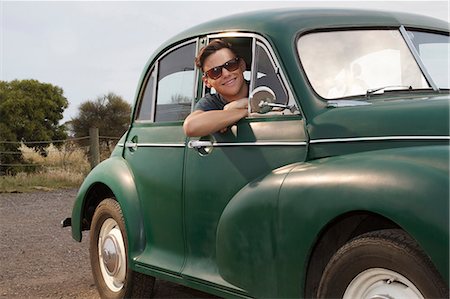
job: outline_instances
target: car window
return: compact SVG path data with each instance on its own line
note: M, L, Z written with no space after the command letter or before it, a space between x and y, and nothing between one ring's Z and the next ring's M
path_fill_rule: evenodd
M412 31L408 31L408 36L412 41L419 55L427 70L439 88L449 89L450 85L449 71L448 70L450 54L450 37L447 35L428 32Z
M181 121L185 119L191 110L191 104L194 97L195 75L194 58L195 60L196 43L194 42L188 44L170 52L161 59L158 64L158 77L157 84L155 122Z
M136 120L143 121L148 121L152 120L152 112L154 93L154 84L155 80L154 75L155 71L152 71L148 77L145 85L143 94L138 110Z
M288 96L284 87L278 76L276 69L263 45L259 43L256 44L255 55L256 62L255 66L256 78L254 87L266 86L270 88L274 92L276 99L277 103L287 104L288 100Z

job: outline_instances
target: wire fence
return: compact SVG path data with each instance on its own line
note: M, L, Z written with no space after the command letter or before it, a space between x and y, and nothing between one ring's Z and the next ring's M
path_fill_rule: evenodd
M108 136L99 136L97 128L91 128L89 136L81 137L76 137L60 140L32 141L0 141L0 175L12 174L24 171L29 172L37 169L48 168L61 168L80 167L84 164L84 167L93 168L101 161L109 157L120 138Z

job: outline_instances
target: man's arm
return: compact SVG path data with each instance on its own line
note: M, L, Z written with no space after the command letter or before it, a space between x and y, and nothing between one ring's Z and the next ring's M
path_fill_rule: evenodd
M190 137L199 137L208 135L222 130L235 123L241 119L247 116L248 112L247 109L229 109L225 110L218 110L204 111L198 110L193 112L188 116L184 122L183 128L186 135Z

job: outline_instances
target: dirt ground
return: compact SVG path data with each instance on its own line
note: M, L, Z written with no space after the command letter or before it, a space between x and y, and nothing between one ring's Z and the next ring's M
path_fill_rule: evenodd
M99 298L91 273L88 249L88 233L83 234L83 240L80 244L71 238L70 228L61 228L60 221L71 215L71 211L76 194L76 190L54 190L56 191L11 194L7 193L0 193L0 298ZM212 296L178 285L163 281L157 280L154 294L155 298L207 298Z

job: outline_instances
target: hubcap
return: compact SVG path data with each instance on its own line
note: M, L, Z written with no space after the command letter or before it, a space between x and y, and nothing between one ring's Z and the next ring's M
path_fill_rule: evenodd
M360 299L424 299L423 295L419 291L412 282L402 275L396 272L387 269L377 268L372 268L362 272L353 279L347 288L342 299L362 298Z
M117 242L115 239L113 235L107 235L103 243L102 249L103 261L105 267L109 275L116 275L119 269L120 255Z
M98 250L100 269L105 283L110 290L114 292L118 292L123 288L125 280L127 263L125 248L123 237L117 222L113 218L108 218L102 225L99 235L98 242Z

